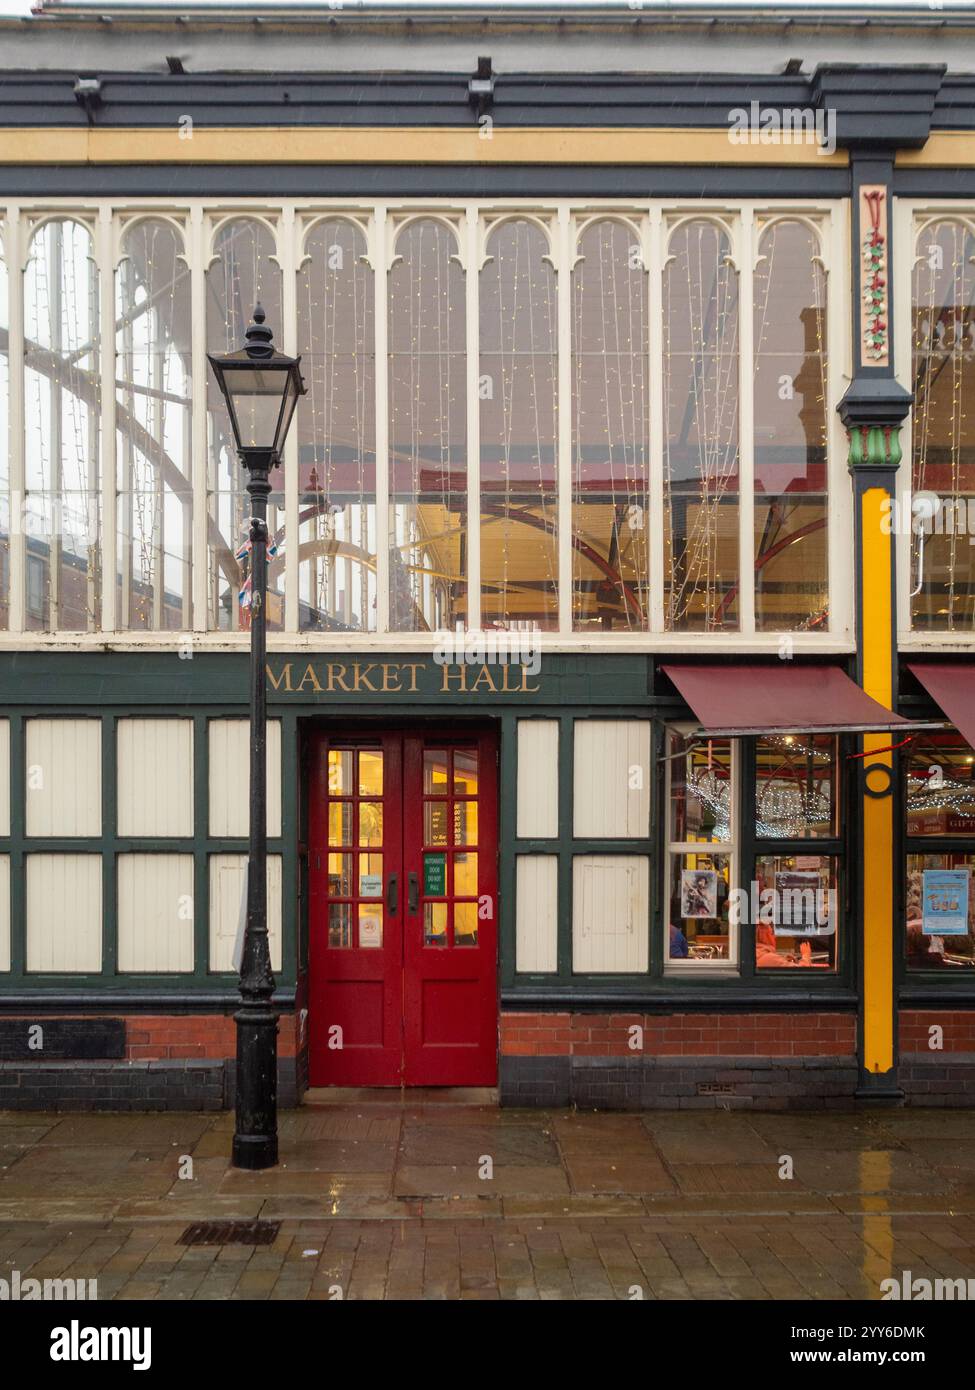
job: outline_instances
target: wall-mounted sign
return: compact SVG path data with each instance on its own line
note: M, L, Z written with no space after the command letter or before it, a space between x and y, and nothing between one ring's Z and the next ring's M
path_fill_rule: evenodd
M358 660L270 660L266 665L269 697L301 695L308 699L323 695L371 696L462 696L499 697L538 694L542 689L538 673L525 663L438 663L434 661Z
M970 870L924 870L922 876L923 921L922 930L925 935L968 935L968 913L970 882Z
M446 856L443 852L424 855L424 896L429 897L446 897Z

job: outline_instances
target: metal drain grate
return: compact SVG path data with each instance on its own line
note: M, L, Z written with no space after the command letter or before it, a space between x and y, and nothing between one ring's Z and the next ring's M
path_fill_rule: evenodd
M176 1243L186 1245L212 1245L243 1244L265 1246L272 1244L278 1234L281 1222L253 1221L198 1222L188 1226Z

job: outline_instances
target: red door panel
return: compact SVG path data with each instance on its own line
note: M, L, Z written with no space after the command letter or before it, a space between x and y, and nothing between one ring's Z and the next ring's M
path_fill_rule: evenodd
M312 1086L495 1085L497 1068L497 743L490 732L459 738L440 733L409 735L389 733L367 740L323 734L314 740L309 823L310 887L309 1078Z
M401 739L389 735L366 742L327 736L314 740L309 809L310 879L309 1084L400 1086L402 1079L402 955L400 887L402 847Z
M497 1054L496 931L497 923L496 808L496 743L489 734L481 734L471 739L406 738L404 754L404 785L407 795L404 822L404 863L408 881L405 919L405 1074L408 1085L492 1085L496 1082Z

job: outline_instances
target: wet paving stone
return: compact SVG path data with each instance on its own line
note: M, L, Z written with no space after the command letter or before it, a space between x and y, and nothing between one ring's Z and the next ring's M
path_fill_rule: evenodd
M280 1115L281 1165L263 1174L230 1169L231 1115L0 1116L0 1277L11 1267L33 1277L96 1278L102 1299L244 1300L345 1299L605 1301L630 1298L633 1287L655 1300L879 1298L881 1280L909 1267L917 1278L975 1278L975 1117L967 1112L876 1112L842 1115L497 1111L478 1093L467 1105L397 1093L374 1105L359 1095ZM178 1247L177 1236L194 1220L281 1221L273 1247ZM176 1162L185 1153L193 1158L192 1179L179 1180ZM791 1157L794 1177L780 1178L781 1158ZM481 1176L485 1156L491 1159L491 1177Z

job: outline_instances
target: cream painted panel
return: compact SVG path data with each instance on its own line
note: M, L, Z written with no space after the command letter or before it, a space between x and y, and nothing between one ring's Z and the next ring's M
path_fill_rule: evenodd
M216 854L209 856L209 971L232 971L234 949L241 913L246 877L247 855ZM280 971L282 967L282 856L269 854L267 861L268 927L273 971Z
M558 859L557 855L519 855L516 860L516 971L521 972L553 972L557 971Z
M649 833L650 785L650 722L645 720L598 720L580 719L574 725L574 835L580 838L646 838Z
M4 854L0 859L0 972L9 972L11 968L10 915L10 857Z
M552 719L524 719L517 722L517 837L530 839L558 837L559 753L559 721Z
M190 836L193 832L193 721L181 718L123 718L118 721L118 833L122 836Z
M25 762L26 831L29 836L98 836L101 832L101 721L97 719L38 719L27 719Z
M102 967L102 857L95 854L31 854L26 857L26 898L27 970L33 972L100 972Z
M573 970L577 972L646 972L648 968L649 928L649 859L643 856L625 855L580 855L573 858Z
M212 719L208 725L209 753L209 830L213 837L246 837L249 832L249 721L241 719ZM267 728L267 834L272 837L281 835L281 720L269 720Z
M194 882L192 855L141 854L120 854L117 859L118 943L118 969L125 972L192 972L194 955L193 916Z
M10 832L10 721L3 718L0 722L0 836L8 836Z

